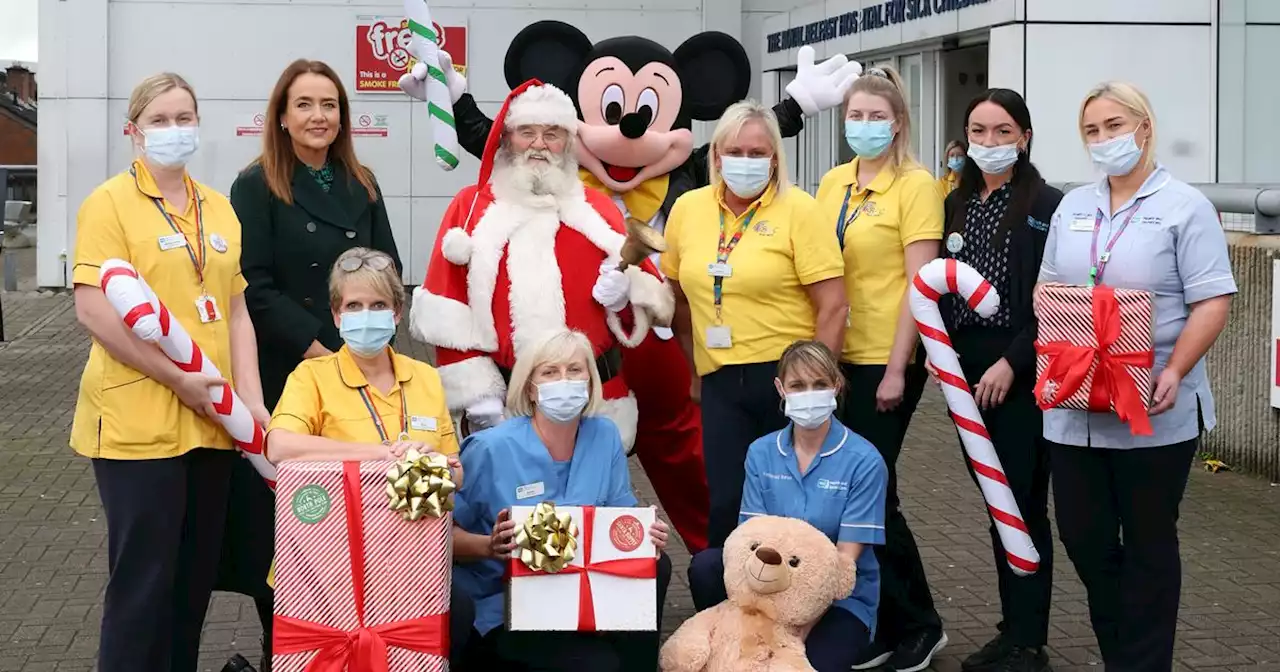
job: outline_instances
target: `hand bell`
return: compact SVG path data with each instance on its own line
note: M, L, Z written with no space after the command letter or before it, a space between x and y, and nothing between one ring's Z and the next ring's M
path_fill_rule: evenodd
M623 271L629 266L640 264L647 257L656 252L664 252L666 248L665 240L661 234L643 221L633 217L627 217L627 235L620 252L621 261L618 266L618 271Z

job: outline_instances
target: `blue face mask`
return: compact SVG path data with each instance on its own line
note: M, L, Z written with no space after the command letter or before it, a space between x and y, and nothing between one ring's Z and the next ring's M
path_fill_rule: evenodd
M566 379L537 384L537 408L546 417L556 423L567 423L579 417L587 405L589 397L589 380L570 380Z
M880 156L892 143L894 135L891 121L865 121L845 120L845 135L847 143L857 156L869 159L874 159Z
M380 354L390 342L396 331L395 314L390 310L361 310L363 311L342 313L340 317L340 335L351 351L356 355L367 358Z
M198 126L172 126L143 129L143 150L148 159L157 165L169 167L184 167L199 147Z
M965 157L951 157L948 161L947 165L950 171L958 173L961 172L965 164Z
M799 427L806 429L816 429L829 419L837 406L836 389L821 389L801 392L789 393L785 395L784 414Z
M740 198L747 199L752 199L761 194L767 186L771 175L772 157L745 157L721 156L721 175L727 188Z
M1127 175L1133 171L1142 157L1143 149L1136 144L1134 131L1111 139L1090 145L1089 150L1094 164L1108 176L1120 176Z

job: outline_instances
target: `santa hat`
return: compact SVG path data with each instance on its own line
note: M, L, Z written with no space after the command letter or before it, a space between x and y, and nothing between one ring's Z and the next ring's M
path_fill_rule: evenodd
M477 196L490 180L496 155L503 133L524 125L545 125L562 127L572 135L576 134L579 122L576 108L571 98L560 89L550 84L543 84L539 79L530 79L512 90L494 119L485 146L477 183ZM451 262L459 265L468 264L472 250L469 232L472 224L471 217L476 213L470 212L464 229L456 228L447 231L441 242L442 254Z

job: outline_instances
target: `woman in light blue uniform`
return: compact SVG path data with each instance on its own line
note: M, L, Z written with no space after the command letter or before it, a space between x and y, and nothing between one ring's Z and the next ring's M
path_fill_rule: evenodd
M832 418L843 383L838 362L825 345L815 341L799 341L788 347L780 357L775 384L791 425L754 441L749 447L739 522L752 516L769 515L803 519L827 535L840 551L856 561L856 583L851 595L834 603L806 637L806 652L811 665L819 672L847 671L868 649L876 625L880 573L876 556L867 545L885 543L884 516L888 469L875 446ZM712 548L695 555L689 567L690 588L695 606L700 611L726 600L722 549Z
M1177 518L1191 463L1201 431L1213 429L1216 421L1203 358L1226 324L1232 295L1236 292L1223 231L1215 208L1198 190L1174 178L1155 158L1156 124L1148 99L1132 85L1111 82L1090 91L1080 110L1080 131L1094 162L1108 177L1067 194L1052 219L1039 281L1075 284L1104 283L1112 287L1148 290L1154 294L1154 388L1151 412L1152 436L1136 436L1113 414L1053 409L1044 414L1044 437L1049 441L1056 516L1061 539L1087 590L1093 627L1108 670L1171 670L1181 582Z
M464 483L455 496L455 581L475 600L475 630L465 668L480 670L516 668L564 672L641 670L651 672L657 668L659 632L615 633L543 632L508 632L504 627L504 565L515 545L513 537L518 522L510 518L510 507L549 501L568 506L637 507L619 431L611 420L595 415L603 402L600 379L588 339L578 332L556 332L525 347L516 360L506 400L511 419L497 426L468 436L461 448ZM661 552L657 574L658 623L671 571L670 559ZM666 545L667 525L659 519L649 533L660 552Z

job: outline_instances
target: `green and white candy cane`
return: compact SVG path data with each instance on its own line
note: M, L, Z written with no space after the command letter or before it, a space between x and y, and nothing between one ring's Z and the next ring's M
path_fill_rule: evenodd
M443 170L450 171L458 166L458 139L450 94L446 82L445 74L440 66L438 39L426 0L405 0L404 7L412 35L409 50L415 59L426 65L428 74L426 82L426 99L433 134L435 160Z

